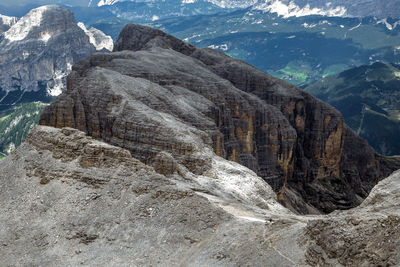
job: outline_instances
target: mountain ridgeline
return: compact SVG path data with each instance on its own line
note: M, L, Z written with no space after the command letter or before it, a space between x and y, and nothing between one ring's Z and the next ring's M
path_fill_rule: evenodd
M387 155L400 155L400 65L379 62L371 65L362 66L345 71L335 75L329 76L317 82L305 87L306 91L329 103L339 110L343 114L346 124L349 126L362 137L366 139L369 143L377 152Z
M40 124L59 128L70 127L78 129L97 139L129 150L133 156L146 164L151 164L161 152L169 152L177 163L196 175L209 175L213 160L204 151L209 148L218 156L237 162L253 170L272 186L280 201L293 210L300 213L327 213L337 209L346 209L359 205L375 184L400 166L396 159L389 159L376 154L371 147L344 124L342 116L338 111L295 86L270 76L240 60L233 59L213 49L199 49L159 30L132 24L125 27L115 44L113 53L100 53L90 56L76 64L68 77L67 90L52 104L45 108L40 120ZM174 164L165 162L160 172L174 173Z

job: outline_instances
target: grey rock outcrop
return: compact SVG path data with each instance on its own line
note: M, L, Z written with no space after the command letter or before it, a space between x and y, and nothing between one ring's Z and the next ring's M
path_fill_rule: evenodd
M360 207L346 211L338 211L329 215L299 216L280 206L273 191L264 180L245 167L217 156L205 147L201 151L211 159L209 170L202 175L196 175L165 153L156 157L157 167L153 168L132 157L129 151L94 139L75 129L38 126L31 133L24 144L0 163L0 259L4 266L54 266L95 265L120 266L129 265L152 266L323 266L383 266L399 264L400 182L400 172L395 173L378 184ZM158 173L160 164L170 171L164 174Z
M128 25L121 33L114 47L114 53L93 55L75 65L69 78L67 91L45 110L41 118L41 124L60 128L71 127L84 131L95 138L129 150L134 157L147 164L151 163L158 153L166 152L172 155L177 162L198 176L208 171L211 165L209 157L202 152L205 146L219 156L239 163L253 170L271 185L281 202L291 209L301 213L331 212L336 209L347 209L360 204L375 184L400 166L397 160L379 156L361 139L346 126L340 113L331 107L296 87L266 74L241 61L233 59L219 52L209 49L199 49L158 30L136 25Z
M92 45L88 36L77 24L71 11L58 6L43 6L32 10L18 21L8 17L8 24L3 27L4 31L0 37L0 107L4 109L20 102L43 101L52 96L59 95L65 87L65 78L69 73L73 64L79 60L95 52L96 48Z

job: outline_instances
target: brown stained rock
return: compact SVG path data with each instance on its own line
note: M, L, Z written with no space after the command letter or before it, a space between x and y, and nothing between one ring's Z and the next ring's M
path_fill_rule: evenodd
M282 203L301 213L320 211L328 213L336 209L347 209L358 205L378 181L400 167L400 164L379 156L361 139L346 126L340 113L333 108L294 86L266 74L242 61L233 59L220 52L210 49L198 49L158 30L138 25L127 25L121 33L113 53L93 55L75 65L68 79L68 90L43 112L40 124L58 127L74 127L108 143L128 149L132 155L145 163L151 163L159 152L166 151L195 174L200 174L210 169L209 156L202 154L203 148L212 149L217 155L239 163L253 170L272 186Z

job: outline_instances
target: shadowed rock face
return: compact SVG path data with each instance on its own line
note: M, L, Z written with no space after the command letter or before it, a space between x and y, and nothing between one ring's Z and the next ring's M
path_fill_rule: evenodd
M162 168L174 165L164 157L155 157L162 151L170 153L177 162L196 174L206 173L211 167L210 157L202 152L205 147L210 148L219 156L239 163L253 170L272 186L280 201L293 210L302 213L330 212L336 209L346 209L358 205L376 183L399 166L395 161L380 157L345 125L339 112L296 87L268 75L239 60L235 60L219 52L209 49L198 49L158 30L136 25L127 25L115 44L114 53L93 55L75 65L68 79L67 91L45 110L40 121L42 125L77 128L96 138L111 144L128 149L132 155L147 164L156 160Z

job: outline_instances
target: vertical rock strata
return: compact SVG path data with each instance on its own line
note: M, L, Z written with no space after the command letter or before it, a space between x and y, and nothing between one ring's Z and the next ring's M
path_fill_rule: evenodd
M93 137L114 145L128 149L134 157L145 163L152 163L158 153L164 151L170 153L175 160L196 174L201 174L210 169L210 159L205 150L213 150L217 155L239 163L253 170L271 185L282 203L293 210L302 213L330 212L336 209L346 209L358 205L378 181L400 166L390 159L380 157L361 139L354 134L343 122L341 114L333 108L294 86L272 77L245 63L210 49L198 49L158 30L136 25L128 25L121 33L115 45L114 53L102 53L93 55L75 65L68 79L67 91L45 110L41 118L40 124L61 128L72 127L81 130Z

